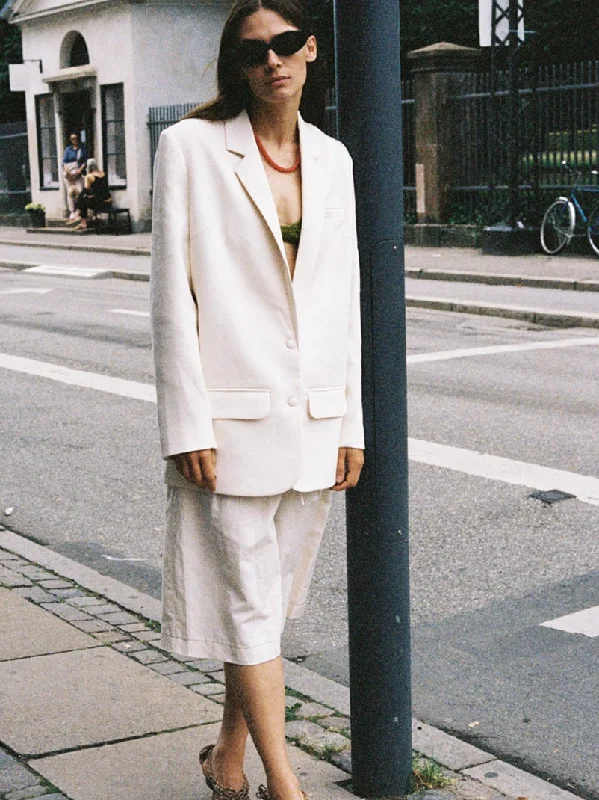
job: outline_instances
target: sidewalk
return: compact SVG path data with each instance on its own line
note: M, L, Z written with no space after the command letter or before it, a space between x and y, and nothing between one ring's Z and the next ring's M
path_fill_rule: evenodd
M19 245L25 247L41 247L55 249L70 249L93 252L108 252L115 253L149 255L150 251L151 233L128 234L116 236L108 234L99 234L91 233L79 234L72 232L48 232L44 229L33 229L36 231L18 227L0 227L0 258L3 245Z
M224 673L219 662L176 657L158 648L158 601L0 527L0 800L24 800L42 796L47 800L193 800L211 795L199 778L197 751L215 739L222 710ZM288 720L287 731L293 764L312 800L349 800L351 788L349 690L292 662L286 662ZM413 726L416 766L433 775L438 788L413 795L426 800L523 800L574 800L575 796L509 765L476 748L415 720ZM256 752L250 748L247 761L248 776L253 790L264 780Z
M599 259L592 253L567 251L556 258L540 254L520 257L483 255L473 248L441 248L406 246L406 306L428 309L507 318L553 327L599 327ZM147 233L120 236L47 232L38 228L34 233L20 228L0 228L0 267L37 274L62 275L84 278L111 278L148 281L151 235ZM528 297L523 289L532 290ZM124 261L119 265L117 256Z

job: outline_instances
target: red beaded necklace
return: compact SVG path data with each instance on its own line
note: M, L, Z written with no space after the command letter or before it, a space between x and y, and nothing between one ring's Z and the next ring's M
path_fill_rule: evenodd
M296 161L289 167L284 167L276 163L268 154L264 145L258 136L254 133L255 140L261 155L270 166L278 172L287 174L295 172L299 167L301 163L301 152L298 147L298 153Z

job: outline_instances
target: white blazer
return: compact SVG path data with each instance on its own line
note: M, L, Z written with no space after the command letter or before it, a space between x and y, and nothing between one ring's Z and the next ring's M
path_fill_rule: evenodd
M334 485L338 447L363 448L360 377L359 272L351 159L345 147L299 118L302 163L302 229L293 283L290 276L276 208L246 112L225 123L186 119L162 132L156 157L153 211L151 310L159 424L163 457L207 448L217 449L217 493L245 496L274 495L288 490L311 491ZM190 488L171 460L167 461L165 482Z

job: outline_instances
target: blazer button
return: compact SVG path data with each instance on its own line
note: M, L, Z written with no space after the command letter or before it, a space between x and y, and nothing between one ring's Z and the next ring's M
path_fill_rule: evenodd
M296 345L296 344L295 340L291 339L289 339L288 341L287 339L286 345L288 349L295 349Z
M288 405L291 407L297 407L298 405L298 399L295 397L290 397L288 400Z

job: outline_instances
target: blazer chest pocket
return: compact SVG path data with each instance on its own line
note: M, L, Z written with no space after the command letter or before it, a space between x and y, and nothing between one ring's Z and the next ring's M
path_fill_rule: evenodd
M324 219L333 221L344 220L346 216L344 207L326 207L324 210Z
M265 418L270 413L270 390L253 389L215 389L208 390L209 402L213 419L226 419L253 420Z
M308 407L310 416L315 419L332 418L341 417L345 415L347 408L347 403L345 389L341 388L313 389L308 390Z

